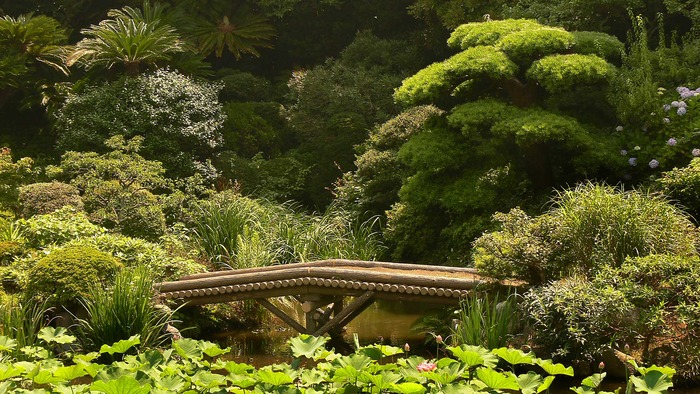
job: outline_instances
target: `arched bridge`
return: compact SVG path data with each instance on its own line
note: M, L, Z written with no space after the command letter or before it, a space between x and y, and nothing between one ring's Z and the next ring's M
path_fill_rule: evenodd
M161 299L171 299L194 305L253 299L301 333L320 335L327 333L336 334L343 327L378 299L414 301L449 304L456 304L482 281L473 269L396 263L344 260L337 259L225 271L211 272L186 276L177 281L159 283L155 285ZM300 302L305 313L305 326L276 307L267 299L282 296L290 296ZM345 297L353 297L352 301L346 304Z

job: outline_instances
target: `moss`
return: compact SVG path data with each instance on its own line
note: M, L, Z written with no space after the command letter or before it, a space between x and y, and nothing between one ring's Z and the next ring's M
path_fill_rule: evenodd
M117 259L110 255L90 247L66 247L52 252L47 256L41 259L28 273L28 292L42 298L55 297L50 300L51 304L69 307L77 305L79 297L85 297L88 293L88 289L96 284L107 284L111 282L122 265Z

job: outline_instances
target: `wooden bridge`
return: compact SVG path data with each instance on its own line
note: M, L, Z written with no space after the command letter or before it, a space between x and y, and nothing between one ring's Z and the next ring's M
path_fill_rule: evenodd
M448 304L456 304L482 281L472 268L464 268L346 260L325 260L312 262L196 274L184 277L177 281L156 284L160 299L172 299L192 305L226 302L253 299L299 332L317 335L337 335L343 327L378 299L413 301ZM305 326L275 306L267 299L282 296L291 296L300 303L305 314ZM345 297L355 297L347 304Z

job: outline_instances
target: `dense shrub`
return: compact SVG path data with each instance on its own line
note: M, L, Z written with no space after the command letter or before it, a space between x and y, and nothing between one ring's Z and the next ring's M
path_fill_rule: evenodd
M22 254L25 250L24 246L22 242L9 240L7 241L0 241L0 266L9 264L13 258Z
M338 198L346 206L355 210L359 217L377 215L383 215L398 199L398 193L403 179L407 174L407 170L397 158L398 151L401 145L414 135L421 131L426 123L434 116L439 116L443 112L434 106L418 106L409 109L370 131L368 139L359 148L359 152L355 160L356 171L345 175L336 192Z
M497 214L493 217L502 224L501 230L484 234L474 242L474 262L476 267L486 274L498 278L515 278L525 280L534 286L578 272L590 276L606 266L618 267L629 257L666 253L692 257L697 253L698 233L687 215L661 197L634 191L623 192L611 186L586 184L573 189L564 191L555 199L549 212L533 219L517 208L506 214Z
M205 267L191 259L183 256L174 256L168 253L162 245L150 242L137 238L133 238L119 234L108 233L94 236L75 239L65 244L66 247L82 247L93 248L114 256L126 267L132 268L143 265L150 269L154 280L160 281L177 279L183 276L206 271Z
M4 147L0 147L0 210L12 210L16 212L19 192L19 187L23 185L31 182L36 175L36 171L33 167L34 162L31 158L25 157L14 161L11 154L11 149Z
M194 171L193 160L203 161L221 141L219 130L224 120L221 106L218 102L219 85L198 81L177 72L161 70L133 78L124 77L114 82L86 88L83 92L70 97L58 113L56 126L60 150L104 151L104 141L117 134L130 138L138 135L145 138L141 154L149 159L162 161L171 174L190 174Z
M587 367L601 351L622 338L619 329L629 324L634 324L634 317L632 313L632 306L621 291L611 286L595 286L584 277L570 277L530 291L524 295L524 308L532 326L534 343L541 347L556 358L579 361L583 368Z
M700 158L694 158L687 166L679 168L675 168L663 174L657 181L660 186L663 193L679 203L685 209L697 220L700 219Z
M256 76L250 73L231 69L224 68L216 72L219 81L223 82L223 87L219 93L219 97L222 102L264 102L272 100L272 87L269 81L261 77Z
M490 227L490 216L496 211L519 207L526 211L539 209L552 189L592 178L607 179L620 169L609 165L620 157L610 133L602 131L599 124L615 124L614 112L606 102L605 92L610 79L617 72L614 65L584 46L577 52L576 35L559 28L548 27L531 20L504 20L464 24L453 31L447 44L459 52L406 78L393 94L396 102L404 106L430 104L445 110L399 147L397 159L406 170L402 176L399 200L388 214L387 236L393 247L395 259L427 262L459 264L467 263L471 242ZM586 37L591 40L606 38L606 46L621 45L613 36ZM388 161L377 155L376 161L383 164Z
M75 186L59 182L53 182L49 183L36 183L27 185L20 188L19 193L19 201L22 208L22 216L28 217L40 214L47 214L55 211L65 206L71 206L81 211L83 207L83 203L78 190Z
M40 260L28 273L28 292L40 298L46 299L50 298L51 305L76 306L79 297L88 297L90 287L99 284L105 286L112 282L122 265L117 259L110 255L90 247L68 247L55 250Z
M48 168L47 172L52 176L64 179L82 191L86 211L92 221L110 229L130 235L156 240L165 231L165 217L158 199L151 191L166 187L167 180L164 176L165 170L160 162L148 160L137 153L141 148L144 139L138 136L126 141L122 136L115 136L108 139L104 145L114 150L104 154L93 152L67 152L63 155L59 166Z
M42 215L37 215L27 219L21 219L16 222L27 241L28 245L35 248L42 248L53 244L60 245L73 239L92 236L104 233L106 230L102 227L92 224L87 218L84 212L80 212L71 206L67 206L48 214Z

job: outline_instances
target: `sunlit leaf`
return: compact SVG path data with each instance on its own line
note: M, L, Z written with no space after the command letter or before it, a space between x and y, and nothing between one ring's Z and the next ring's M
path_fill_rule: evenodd
M505 361L512 365L523 364L533 364L535 359L534 354L530 353L526 353L519 349L512 349L503 347L496 349L492 350L492 352Z
M214 357L230 352L231 349L229 348L222 349L219 345L211 342L205 341L200 341L201 348L204 354L210 357Z
M173 342L173 347L180 356L189 360L198 360L202 358L202 350L200 346L198 341L190 338L185 338Z
M257 371L257 377L261 382L270 384L274 386L278 386L287 384L291 384L293 382L292 378L288 375L282 372L277 372L267 369L262 369Z
M425 393L427 389L422 385L417 383L411 382L404 382L406 383L401 383L393 385L395 392L403 394L421 394Z
M329 338L327 337L317 337L306 334L302 334L296 337L291 338L288 342L294 356L295 357L302 357L313 358L318 350L324 347Z
M549 359L544 360L542 359L536 359L535 362L538 365L546 372L550 375L559 375L574 376L574 372L573 367L565 367L564 365L559 363L555 364Z
M54 342L60 344L68 344L76 342L76 337L71 335L67 335L67 329L64 327L45 327L40 330L37 336L41 339L48 343Z
M148 384L143 385L134 378L130 376L121 376L120 378L108 381L96 381L90 385L90 390L101 392L108 394L147 394L150 392L151 386Z
M640 377L634 376L630 376L630 380L634 385L636 392L645 392L651 394L665 394L669 388L673 387L673 384L669 376L658 370L651 370Z
M119 341L110 346L106 345L102 345L100 349L100 353L107 353L111 355L117 353L122 354L129 350L132 347L140 343L140 335L134 335L128 339Z
M498 390L518 390L519 386L514 376L508 373L502 373L489 368L479 368L476 372L476 376L480 382L482 382L487 388Z
M13 339L6 336L0 336L0 352L5 351L12 351L16 348L17 344L17 342Z
M538 388L542 385L543 381L542 376L532 371L531 371L526 374L522 374L516 377L518 386L520 387L522 394L533 394L538 392Z

